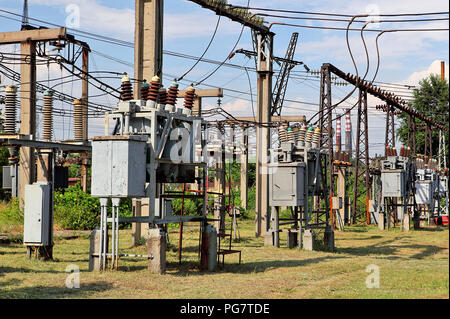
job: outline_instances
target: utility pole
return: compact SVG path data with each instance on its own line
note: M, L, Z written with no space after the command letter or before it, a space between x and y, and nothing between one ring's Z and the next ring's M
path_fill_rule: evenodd
M164 4L164 0L135 0L135 46L134 69L134 77L138 80L135 84L134 94L136 99L140 99L141 83L144 79L149 80L156 75L162 78L163 52L163 26ZM150 216L150 210L155 207L150 207L150 203L147 198L143 200L133 200L133 206L136 216ZM148 237L149 224L132 223L133 243L137 243L139 239Z
M256 192L255 215L255 234L257 237L262 236L268 231L270 227L268 191L268 174L267 170L268 156L268 151L270 147L270 135L269 128L259 124L256 129L256 143L257 147L256 160ZM273 51L273 34L265 34L258 32L256 45L257 49L257 73L258 77L257 96L258 101L257 110L257 119L259 123L271 123L272 99Z
M21 47L21 55L28 63L21 63L20 77L21 75L20 96L20 117L21 121L19 134L28 135L34 140L36 136L36 43L42 41L48 41L66 39L66 28L55 28L53 29L35 29L0 33L0 44L11 44L20 43ZM24 146L20 148L19 175L19 187L18 196L20 201L20 205L23 205L25 185L34 183L36 176L36 161L34 148Z
M87 143L88 139L88 90L89 84L88 80L89 64L89 49L83 46L82 53L82 69L83 73L82 78L82 96L83 118L83 142ZM88 180L88 155L86 151L81 154L81 184L83 192L87 192Z
M162 78L163 52L163 24L164 0L135 0L135 51L134 76L138 81L135 85L135 98L139 99L140 95L141 83L144 79L149 80L156 75Z

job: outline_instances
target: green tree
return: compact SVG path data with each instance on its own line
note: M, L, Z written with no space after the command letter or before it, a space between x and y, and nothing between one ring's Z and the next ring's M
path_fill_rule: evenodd
M448 83L445 79L441 80L440 76L436 75L431 75L419 82L419 87L413 91L413 99L411 103L412 108L428 117L433 119L444 125L448 128L449 118L448 108L449 106L449 88ZM401 121L401 125L397 132L398 135L401 142L406 145L408 140L408 116L404 113L399 116ZM416 145L418 153L423 154L425 147L425 130L419 126L423 121L416 119L418 125L416 133ZM439 147L439 130L432 128L432 139L433 155L437 155ZM445 131L445 137L447 144L449 141L449 133ZM446 156L448 156L448 148L446 148Z

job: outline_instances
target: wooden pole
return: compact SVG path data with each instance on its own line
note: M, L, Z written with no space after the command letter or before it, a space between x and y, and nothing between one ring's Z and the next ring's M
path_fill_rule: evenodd
M36 133L36 43L32 41L21 42L21 53L29 62L21 64L21 96L20 100L21 106L20 110L21 116L20 134L28 135L32 135L34 140ZM34 148L28 147L21 147L20 150L19 173L19 193L20 205L23 205L25 190L25 185L34 183L36 177L35 162Z

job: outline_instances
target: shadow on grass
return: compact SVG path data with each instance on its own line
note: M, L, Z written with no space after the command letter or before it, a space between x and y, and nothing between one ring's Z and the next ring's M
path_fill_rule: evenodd
M81 283L80 288L69 289L69 288L62 286L43 286L23 287L19 287L11 289L0 289L0 298L72 298L89 297L92 293L97 292L102 292L108 290L112 288L112 284L105 282L96 282L94 283L85 284ZM17 282L10 281L5 283L8 285L12 285L17 286Z
M377 235L373 235L373 236L361 238L345 238L344 240L348 241L359 240L368 240L379 239L383 238L383 236ZM340 238L339 240L341 240Z
M399 245L388 245L398 241L398 237L394 239L371 245L360 247L352 247L338 248L336 252L358 256L367 256L380 255L389 256L390 259L422 259L435 254L446 249L441 247L432 245L411 244ZM395 256L399 249L408 249L421 250L421 251L409 257Z
M437 227L431 228L432 227L428 228L421 228L417 230L414 231L418 231L435 232L441 232L445 230L445 228L443 227Z
M170 273L170 275L183 277L186 276L193 276L222 273L245 274L266 272L266 270L306 266L306 265L323 262L328 260L345 259L350 257L340 256L326 256L322 257L299 260L272 260L256 262L247 262L243 261L240 265L238 262L231 263L226 261L224 267L219 263L215 272L198 272L199 262L184 262L180 265L177 263L168 263L168 270L172 270L176 267L176 273Z

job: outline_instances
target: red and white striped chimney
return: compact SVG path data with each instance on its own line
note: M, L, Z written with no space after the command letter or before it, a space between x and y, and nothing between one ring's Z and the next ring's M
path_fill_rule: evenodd
M341 138L341 115L339 115L337 116L336 125L336 151L339 152L341 151L341 143L342 145Z
M346 119L345 136L345 140L346 150L345 150L350 157L351 157L352 153L352 133L351 114L350 109L347 109L346 112Z

